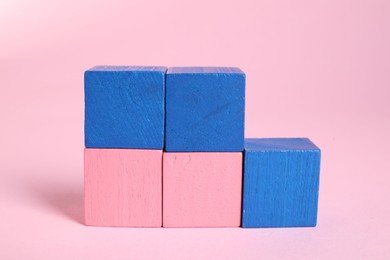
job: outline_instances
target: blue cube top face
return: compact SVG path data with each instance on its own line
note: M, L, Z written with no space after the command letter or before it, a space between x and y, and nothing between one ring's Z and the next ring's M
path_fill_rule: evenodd
M224 152L230 152L243 151L244 145L245 88L245 75L240 69L236 68L204 67L177 67L175 68L169 68L166 75L166 120L165 147L166 151L179 152L217 151Z
M273 150L278 151L303 150L320 150L317 146L307 138L245 138L245 151L269 151Z
M88 148L128 148L151 149L163 149L164 144L165 104L165 67L107 66L97 66L85 72L84 77L85 103L85 146Z
M245 77L245 73L240 69L235 67L171 67L173 68L169 68L167 74L241 74Z
M167 69L166 67L160 66L114 66L98 65L88 70L87 72L94 71L107 71L118 72L122 71L133 72L156 72L165 73Z
M303 138L275 138L273 139L246 139L245 144L244 175L243 201L242 224L243 228L268 227L309 227L316 226L317 220L318 198L320 170L320 161L321 153L318 147L313 144L309 139Z

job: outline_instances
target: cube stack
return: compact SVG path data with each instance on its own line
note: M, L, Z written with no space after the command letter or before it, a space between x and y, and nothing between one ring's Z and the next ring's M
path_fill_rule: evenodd
M106 226L147 227L161 227L162 223L162 156L164 144L165 98L165 67L135 67L97 66L85 72L85 179L85 221L87 225Z
M245 95L245 73L237 68L211 67L172 67L97 66L85 72L85 221L87 225L100 226L145 227L299 227L316 226L319 180L320 150L309 140L304 138L244 139Z

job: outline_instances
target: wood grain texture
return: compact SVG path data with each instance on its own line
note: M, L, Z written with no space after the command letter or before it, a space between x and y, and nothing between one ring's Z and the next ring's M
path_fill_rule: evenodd
M163 158L163 227L236 227L240 226L241 212L242 167L242 153L164 153Z
M242 227L246 228L263 227L305 227L316 226L317 218L320 165L320 150L309 139L303 138L276 138L274 139L246 139L245 143L243 209L242 214Z
M156 150L105 149L84 149L85 161L85 225L100 226L133 227L162 227L162 151Z
M236 68L200 67L176 67L168 69L166 76L166 151L177 152L184 151L188 152L199 151L232 152L243 151L244 143L244 121L245 99L245 75L240 69Z
M97 66L85 72L84 78L85 84L85 146L88 148L130 148L153 149L163 149L164 141L165 99L165 67L141 67L119 66Z

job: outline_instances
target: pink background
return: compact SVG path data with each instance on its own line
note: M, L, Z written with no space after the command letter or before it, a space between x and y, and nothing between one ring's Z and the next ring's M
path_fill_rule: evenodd
M390 2L386 0L278 0L231 0L99 1L31 0L1 0L0 5L0 203L0 259L258 259L262 258L311 259L390 259L390 151ZM144 229L96 228L83 226L83 71L97 64L118 65L160 65L177 66L194 65L239 66L247 73L246 137L276 137L309 136L323 151L318 227L313 229Z

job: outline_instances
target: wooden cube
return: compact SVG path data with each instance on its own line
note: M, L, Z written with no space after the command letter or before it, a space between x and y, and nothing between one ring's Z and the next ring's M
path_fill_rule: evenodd
M208 152L212 151L219 152L232 152L243 151L244 147L244 121L245 99L245 74L239 68L207 67L175 67L168 69L166 76L166 151L175 152L180 152L184 151L188 152L199 151Z
M320 165L320 150L309 139L303 138L277 138L273 139L246 139L245 143L244 176L244 185L242 215L242 227L246 228L263 227L311 227L316 225L317 217Z
M165 67L146 67L124 66L97 66L85 72L85 147L90 148L118 148L163 149L164 145L165 96Z
M241 216L242 164L242 153L217 153L213 152L207 153L200 152L196 153L164 153L163 158L163 226L166 227L239 227Z
M85 221L86 225L97 226L130 227L162 227L162 150L156 150L107 149L85 149Z

